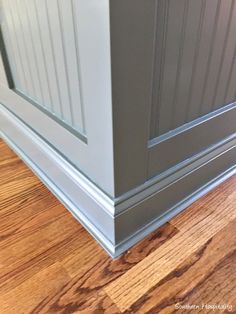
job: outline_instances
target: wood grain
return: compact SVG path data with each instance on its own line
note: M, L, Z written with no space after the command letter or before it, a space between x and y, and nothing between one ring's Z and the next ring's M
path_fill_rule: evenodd
M144 259L138 264L118 279L106 287L105 290L109 296L118 306L123 311L127 309L146 292L160 281L169 273L173 271L181 263L192 254L200 247L211 238L231 221L236 219L236 189L233 192L234 197L232 206L228 206L228 201L221 202L220 206L216 206L214 201L209 207L210 215L199 215L198 219L194 220L191 216L182 232L177 234L169 241L163 244L160 248Z
M0 314L25 313L141 313L187 313L182 309L176 309L177 304L228 304L232 306L232 312L236 314L236 277L235 272L236 254L236 176L232 177L213 191L195 203L175 218L151 234L119 259L111 260L89 234L70 214L12 151L0 140ZM188 312L202 313L201 309ZM204 308L204 313L211 312Z
M212 299L210 303L216 302L215 295L216 290L211 288L208 284L209 278L214 275L217 268L219 269L222 262L235 253L236 247L236 235L235 231L236 225L236 220L234 220L196 251L171 272L162 279L137 301L132 305L126 313L134 312L137 313L172 313L175 309L175 304L179 303L184 304L201 304L203 301L203 295L199 291L199 287L203 286L210 291L209 295ZM224 297L225 289L223 294L219 294L222 298L221 303L225 303L229 302L229 299ZM230 285L229 283L227 290L230 289L235 293L235 289L231 289L235 283L233 277ZM223 290L224 283L220 277L218 281L219 288ZM190 302L188 299L196 295L195 301ZM231 270L232 272L235 264L230 264Z

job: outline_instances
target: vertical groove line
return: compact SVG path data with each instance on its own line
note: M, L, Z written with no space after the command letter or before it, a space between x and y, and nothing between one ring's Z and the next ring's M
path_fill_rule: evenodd
M36 90L33 77L32 70L32 65L31 65L29 56L28 47L26 43L25 33L22 22L21 15L19 11L19 0L16 0L16 13L18 17L19 23L20 21L20 26L23 39L23 41L25 48L25 53L28 60L27 61L28 68L30 76L31 82L32 80L32 84L34 95L33 99L34 97L35 99L36 91ZM32 94L31 97L33 96Z
M16 40L16 44L18 51L19 59L22 70L22 72L24 80L24 84L27 90L27 94L28 92L28 84L26 78L25 70L23 65L21 53L19 48L18 37L16 31L16 29L14 19L12 13L12 8L10 4L9 10L12 22L13 29Z
M234 97L233 101L235 102L236 98L236 91L235 89Z
M187 102L187 109L185 115L184 122L186 123L190 119L189 115L190 111L190 106L192 99L193 88L195 81L195 76L197 64L198 59L200 50L200 43L202 35L202 32L205 14L206 6L206 0L202 0L201 6L201 10L200 15L199 24L197 32L197 36L196 40L194 56L193 60L193 64L191 72L190 85L188 93Z
M154 80L156 76L155 74L156 70L155 65L156 67L157 57L157 22L159 10L160 2L162 1L158 0L155 0L154 13L154 22L153 26L154 28L153 32L152 49L152 60L151 64L152 64L151 70L150 87L150 93L149 106L148 111L149 109L148 117L147 138L149 140L155 137L155 131L156 111L157 107L154 103ZM149 162L146 163L145 172L146 178L148 177L149 167ZM148 159L149 161L149 156Z
M34 44L32 30L32 26L30 21L29 16L28 8L25 2L25 0L24 1L24 7L26 11L27 21L28 21L29 29L31 40L33 51L34 56L35 60L35 63L37 71L38 78L39 82L39 86L40 90L41 98L43 101L44 103L45 101L42 89L41 81L39 73L38 61L37 61L35 45ZM45 107L44 105L43 103L43 107Z
M58 77L57 67L55 61L55 56L54 45L52 39L52 32L49 18L48 11L48 7L47 0L45 0L46 14L47 21L49 33L50 42L51 50L52 50L53 62L55 72L55 76L57 88L59 99L59 106L62 120L64 120L64 115L62 107L61 95L59 86Z
M161 0L155 0L155 6L154 25L153 45L152 54L152 60L151 77L150 96L150 106L149 125L149 139L151 136L151 138L155 136L155 131L156 111L157 107L158 106L154 105L154 79L156 76L155 74L156 70L155 65L156 67L157 51L157 46L156 48L157 42L157 23L158 9L160 1Z
M186 33L186 25L188 16L189 6L189 0L185 0L184 6L183 19L181 30L181 36L179 49L177 67L175 81L174 93L173 97L172 108L171 106L172 111L170 125L170 129L174 129L175 128L174 121L176 113L177 108L176 106L178 98L178 92L179 84L180 80L179 79L181 71L182 66L183 56L184 45Z
M84 107L83 88L82 78L81 73L80 56L78 38L78 26L77 26L75 14L76 10L74 3L74 0L71 0L72 19L73 19L74 36L76 53L77 70L79 85L80 103L81 107L82 121L82 128L83 132L86 132L85 116Z
M54 106L52 98L51 91L50 87L49 80L48 70L46 64L46 58L43 44L41 28L40 26L38 12L38 8L35 0L33 0L33 2L36 14L36 20L38 28L39 33L39 37L42 53L43 57L43 61L45 70L47 83L48 89L50 100L51 103L48 105L50 105L50 109L54 114Z
M1 64L3 72L1 73L0 74L0 79L3 83L4 81L4 85L6 84L9 89L13 89L14 87L14 83L11 66L10 67L9 58L6 49L6 47L3 36L3 31L1 23L0 26L0 54ZM2 80L3 78L3 81Z
M227 80L226 87L223 99L224 99L224 103L226 100L227 96L229 87L233 72L233 70L236 58L236 42L235 45L233 54L233 58L231 64L229 75Z
M210 69L213 52L213 48L215 43L215 40L217 29L219 17L220 8L221 4L221 0L218 0L217 5L216 14L215 16L213 30L212 37L210 45L210 49L207 60L207 64L204 81L202 94L200 100L199 108L198 113L199 117L202 114L203 102L206 91L206 86L208 81L209 75L209 71Z
M3 33L3 28L6 24L6 36L8 39L6 39L2 38L9 43L6 46L6 51L7 55L9 54L8 51L7 51L9 48L9 53L11 50L11 53L14 65L14 69L16 73L17 79L20 80L18 71L19 71L16 61L16 57L14 47L13 49L12 39L10 35L9 29L9 25L8 24L6 15L4 11L4 4L2 8L2 13L4 17L5 21L5 23L3 26L2 24L2 31ZM14 80L14 76L13 79L13 85L15 86ZM10 66L11 68L11 65L9 61ZM7 46L8 46L8 49L7 48ZM11 71L12 73L12 68ZM2 35L3 37L3 34Z
M65 69L66 77L66 81L68 93L69 103L70 110L70 114L72 126L76 126L74 124L74 118L72 102L71 93L71 88L69 80L68 69L68 65L66 53L65 49L64 36L64 32L62 24L61 8L59 2L61 0L57 0L57 6L59 22L60 34L61 39L63 56Z
M164 72L165 62L166 48L167 36L168 28L169 12L170 0L167 0L163 3L165 3L164 25L163 36L163 41L161 57L160 75L160 79L158 83L158 98L157 105L158 105L156 125L156 135L158 136L160 132L160 112L162 105L163 84Z
M236 99L236 91L235 89L234 97L233 101L235 101ZM235 52L234 58L234 62L235 64L235 60L236 54ZM234 67L234 64L233 65ZM233 68L233 67L232 66L232 68ZM233 72L233 71L232 70L232 72Z
M229 33L231 26L233 13L235 4L234 0L231 0L230 13L230 15L227 24L226 35L224 39L223 46L223 48L221 56L219 69L217 75L217 79L214 91L213 98L211 106L211 111L215 108L216 104L215 103L216 99L216 95L218 88L219 83L222 70L224 58L225 56L226 47L228 40Z

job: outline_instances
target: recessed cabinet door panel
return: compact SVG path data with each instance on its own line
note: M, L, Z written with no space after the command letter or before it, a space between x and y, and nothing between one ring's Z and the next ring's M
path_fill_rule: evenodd
M78 35L77 30L77 19L76 12L73 7L73 1L54 0L48 1L39 1L14 0L12 1L3 1L3 8L5 15L5 20L6 26L3 30L3 37L7 38L6 45L7 54L12 50L14 56L9 58L10 69L18 68L12 72L14 84L14 90L30 100L41 109L46 110L51 116L56 118L69 127L81 134L85 136L85 131L83 117L83 111L81 99L81 84L80 80L79 52L77 48Z
M236 100L235 76L236 36L236 6L235 1L221 1L209 0L205 1L185 0L177 1L173 0L167 1L159 0L156 14L156 21L154 29L156 36L154 44L154 58L151 107L152 112L150 136L151 139L160 136L181 126L203 116Z
M109 12L108 1L84 0L2 0L1 17L1 33L2 37L1 50L6 58L3 58L4 66L0 63L1 76L0 81L4 80L3 67L9 83L1 86L0 100L2 104L31 128L44 138L69 160L97 183L111 192L113 184L111 184L112 154L112 142L109 121L111 121L111 102L109 40ZM100 167L96 167L95 163L99 163ZM104 151L110 152L105 156Z
M150 131L148 148L149 156L148 177L152 177L172 168L195 155L235 134L236 128L236 89L235 85L236 73L236 2L232 0L228 1L204 0L200 1L190 0L170 1L158 0L156 8L155 24L153 33L155 37L153 48L153 68L152 83L150 88L152 92L151 99Z

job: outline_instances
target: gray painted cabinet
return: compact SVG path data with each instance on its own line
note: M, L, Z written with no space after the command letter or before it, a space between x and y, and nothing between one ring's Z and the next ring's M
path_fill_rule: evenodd
M236 156L236 36L236 4L234 0L65 0L1 0L1 30L0 39L1 49L0 72L0 134L9 144L106 249L114 258L205 193L235 172Z

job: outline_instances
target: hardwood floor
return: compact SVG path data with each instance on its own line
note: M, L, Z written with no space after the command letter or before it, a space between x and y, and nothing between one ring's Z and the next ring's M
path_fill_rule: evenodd
M103 251L93 239L13 152L0 140L0 314L45 313L156 313L236 313L236 176L232 177L166 224L150 235L119 259L113 260ZM225 307L225 310L209 308L213 306Z

